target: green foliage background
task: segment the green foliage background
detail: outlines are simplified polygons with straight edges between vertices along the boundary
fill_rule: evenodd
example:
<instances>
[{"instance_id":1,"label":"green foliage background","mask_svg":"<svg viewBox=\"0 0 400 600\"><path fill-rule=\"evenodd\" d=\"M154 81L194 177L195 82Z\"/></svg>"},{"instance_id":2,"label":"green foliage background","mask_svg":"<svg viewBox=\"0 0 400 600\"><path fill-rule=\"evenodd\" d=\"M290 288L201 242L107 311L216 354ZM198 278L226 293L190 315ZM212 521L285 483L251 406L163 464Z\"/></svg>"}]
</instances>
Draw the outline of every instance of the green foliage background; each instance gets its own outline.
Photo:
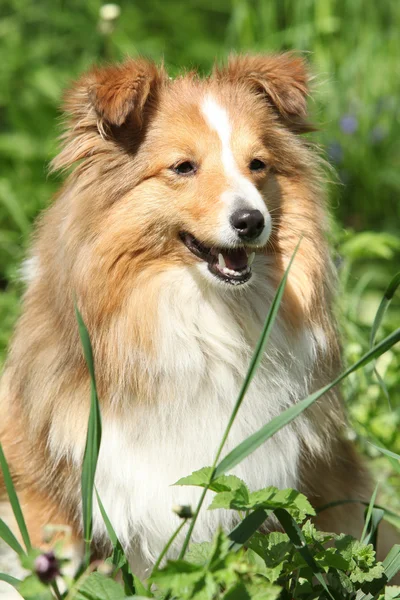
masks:
<instances>
[{"instance_id":1,"label":"green foliage background","mask_svg":"<svg viewBox=\"0 0 400 600\"><path fill-rule=\"evenodd\" d=\"M34 218L48 204L60 181L47 175L47 164L56 152L56 138L60 131L59 107L63 89L84 70L94 63L143 54L159 61L163 58L172 76L182 68L208 71L214 58L224 59L230 51L276 51L294 49L304 53L315 75L310 110L321 131L312 136L323 146L338 175L330 185L334 221L333 242L337 250L343 289L338 301L338 314L343 327L345 360L355 360L367 349L370 326L384 288L400 266L400 67L400 3L396 0L369 2L359 0L120 0L120 18L112 23L100 18L101 1L97 0L0 0L0 215L0 351L2 358L17 314L22 287L18 280L18 270L26 250ZM382 481L384 500L398 507L398 463L374 457L373 449L362 440L365 435L379 444L400 452L400 351L393 350L377 362L389 393L391 406L370 370L355 374L346 385L345 396L360 444L375 464ZM400 323L400 303L397 297L393 302L383 328L385 334Z\"/></svg>"}]
</instances>

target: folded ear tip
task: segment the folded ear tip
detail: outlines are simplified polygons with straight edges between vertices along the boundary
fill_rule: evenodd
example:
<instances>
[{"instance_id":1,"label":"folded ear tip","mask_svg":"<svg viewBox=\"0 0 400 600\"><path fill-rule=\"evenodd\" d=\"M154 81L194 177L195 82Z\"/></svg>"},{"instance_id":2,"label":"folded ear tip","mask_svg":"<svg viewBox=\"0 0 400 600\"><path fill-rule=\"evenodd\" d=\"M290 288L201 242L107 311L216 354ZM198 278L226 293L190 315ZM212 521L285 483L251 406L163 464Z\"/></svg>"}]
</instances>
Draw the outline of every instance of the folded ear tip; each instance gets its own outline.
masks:
<instances>
[{"instance_id":1,"label":"folded ear tip","mask_svg":"<svg viewBox=\"0 0 400 600\"><path fill-rule=\"evenodd\" d=\"M80 78L66 94L64 105L66 112L74 116L80 114L84 111L89 112L92 108L98 116L113 125L120 126L125 122L131 110L141 109L151 89L165 79L165 72L163 66L159 67L153 62L145 58L140 57L136 59L128 59L121 64L94 68Z\"/></svg>"},{"instance_id":2,"label":"folded ear tip","mask_svg":"<svg viewBox=\"0 0 400 600\"><path fill-rule=\"evenodd\" d=\"M286 52L275 54L247 54L241 55L231 54L225 67L215 67L213 75L218 79L233 82L245 82L255 89L264 93L283 117L305 117L307 112L306 100L308 93L308 85L310 78L306 60L301 56L293 52Z\"/></svg>"}]
</instances>

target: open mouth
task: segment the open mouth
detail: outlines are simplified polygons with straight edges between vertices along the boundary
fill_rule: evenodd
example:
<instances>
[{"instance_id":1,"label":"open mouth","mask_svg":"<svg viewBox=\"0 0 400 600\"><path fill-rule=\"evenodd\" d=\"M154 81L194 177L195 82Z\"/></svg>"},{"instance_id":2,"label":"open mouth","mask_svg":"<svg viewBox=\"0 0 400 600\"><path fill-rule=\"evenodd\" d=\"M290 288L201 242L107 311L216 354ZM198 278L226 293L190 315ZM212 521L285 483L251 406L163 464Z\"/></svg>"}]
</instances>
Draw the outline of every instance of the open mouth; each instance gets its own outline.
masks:
<instances>
[{"instance_id":1,"label":"open mouth","mask_svg":"<svg viewBox=\"0 0 400 600\"><path fill-rule=\"evenodd\" d=\"M209 247L201 243L192 235L188 233L182 232L179 236L185 245L193 254L207 263L210 272L221 280L232 285L240 285L245 283L250 280L252 273L251 266L255 257L255 253L250 251L249 254L244 247L232 248L214 247Z\"/></svg>"}]
</instances>

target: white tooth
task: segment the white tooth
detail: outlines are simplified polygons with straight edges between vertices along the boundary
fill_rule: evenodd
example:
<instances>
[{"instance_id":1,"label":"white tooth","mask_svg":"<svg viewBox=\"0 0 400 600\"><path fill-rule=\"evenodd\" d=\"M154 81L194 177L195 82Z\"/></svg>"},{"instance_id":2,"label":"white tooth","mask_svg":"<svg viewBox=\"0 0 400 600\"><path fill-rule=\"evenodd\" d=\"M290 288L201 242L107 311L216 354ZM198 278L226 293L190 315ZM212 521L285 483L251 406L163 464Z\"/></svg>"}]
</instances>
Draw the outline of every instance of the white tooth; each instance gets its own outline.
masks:
<instances>
[{"instance_id":1,"label":"white tooth","mask_svg":"<svg viewBox=\"0 0 400 600\"><path fill-rule=\"evenodd\" d=\"M218 256L218 261L219 267L224 268L226 267L226 264L223 256L222 253L219 253Z\"/></svg>"},{"instance_id":2,"label":"white tooth","mask_svg":"<svg viewBox=\"0 0 400 600\"><path fill-rule=\"evenodd\" d=\"M248 264L249 268L253 263L255 258L255 252L252 252L248 258Z\"/></svg>"}]
</instances>

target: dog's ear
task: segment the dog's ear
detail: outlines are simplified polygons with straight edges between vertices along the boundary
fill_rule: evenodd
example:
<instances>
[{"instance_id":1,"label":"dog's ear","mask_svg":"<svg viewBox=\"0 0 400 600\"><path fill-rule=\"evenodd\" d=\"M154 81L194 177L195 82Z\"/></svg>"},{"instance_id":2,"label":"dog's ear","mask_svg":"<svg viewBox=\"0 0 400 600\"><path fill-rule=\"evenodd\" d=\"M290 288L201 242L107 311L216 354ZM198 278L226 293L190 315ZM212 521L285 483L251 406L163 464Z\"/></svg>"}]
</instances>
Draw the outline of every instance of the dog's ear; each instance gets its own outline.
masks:
<instances>
[{"instance_id":1,"label":"dog's ear","mask_svg":"<svg viewBox=\"0 0 400 600\"><path fill-rule=\"evenodd\" d=\"M144 107L149 97L164 79L163 71L158 69L155 64L144 59L130 60L121 65L95 70L91 72L86 83L89 99L99 118L112 125L121 126L131 114L137 121L141 122Z\"/></svg>"},{"instance_id":2,"label":"dog's ear","mask_svg":"<svg viewBox=\"0 0 400 600\"><path fill-rule=\"evenodd\" d=\"M315 129L307 121L307 102L309 75L304 60L290 53L284 53L276 55L254 55L230 56L227 66L214 68L214 76L218 79L233 82L242 82L246 84L257 93L261 93L289 128L299 133Z\"/></svg>"},{"instance_id":3,"label":"dog's ear","mask_svg":"<svg viewBox=\"0 0 400 600\"><path fill-rule=\"evenodd\" d=\"M146 107L156 100L158 92L163 84L168 80L163 67L157 67L154 63L142 58L137 59L130 59L119 65L93 69L81 77L65 95L64 107L67 117L67 129L63 137L65 143L62 151L52 164L52 170L69 167L76 161L89 156L93 156L100 147L101 143L106 141L116 128L122 128L127 123L133 123L138 129L142 126Z\"/></svg>"}]
</instances>

